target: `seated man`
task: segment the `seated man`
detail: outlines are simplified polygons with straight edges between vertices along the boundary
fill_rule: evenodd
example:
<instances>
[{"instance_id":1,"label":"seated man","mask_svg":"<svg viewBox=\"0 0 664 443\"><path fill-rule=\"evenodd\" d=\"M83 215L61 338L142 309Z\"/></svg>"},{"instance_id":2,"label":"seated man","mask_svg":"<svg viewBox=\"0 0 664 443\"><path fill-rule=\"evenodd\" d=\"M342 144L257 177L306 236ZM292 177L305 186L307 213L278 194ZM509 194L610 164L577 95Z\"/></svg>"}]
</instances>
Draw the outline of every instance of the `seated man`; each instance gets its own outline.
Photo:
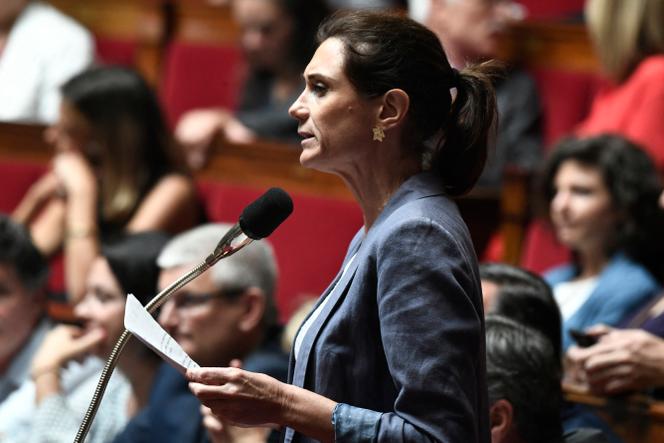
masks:
<instances>
[{"instance_id":1,"label":"seated man","mask_svg":"<svg viewBox=\"0 0 664 443\"><path fill-rule=\"evenodd\" d=\"M56 120L60 103L59 87L75 74L81 72L94 61L94 43L91 34L83 27L51 6L40 1L32 0L2 0L0 4L0 121L12 121L50 123Z\"/></svg>"},{"instance_id":2,"label":"seated man","mask_svg":"<svg viewBox=\"0 0 664 443\"><path fill-rule=\"evenodd\" d=\"M542 114L535 82L524 70L511 69L506 77L495 85L499 117L495 147L489 157L484 171L478 182L480 186L499 188L506 167L514 167L530 172L537 164L541 156L541 128ZM509 0L431 0L429 10L425 19L426 25L439 36L451 64L459 70L470 64L497 58L499 41L510 22L521 19L523 15L523 11L516 2Z\"/></svg>"},{"instance_id":3,"label":"seated man","mask_svg":"<svg viewBox=\"0 0 664 443\"><path fill-rule=\"evenodd\" d=\"M480 267L480 274L485 314L496 314L504 316L537 330L542 333L551 341L558 361L561 361L561 315L550 288L542 278L526 270L503 263L482 263Z\"/></svg>"},{"instance_id":4,"label":"seated man","mask_svg":"<svg viewBox=\"0 0 664 443\"><path fill-rule=\"evenodd\" d=\"M256 241L235 254L223 260L175 293L161 308L158 320L195 362L203 366L220 366L239 365L252 371L262 372L285 381L289 360L280 348L280 329L277 325L277 313L273 298L277 272L275 259L271 248L266 241ZM207 440L207 432L224 434L245 432L256 432L265 438L267 430L241 430L218 422L211 414L205 414L205 426L200 403L189 390L187 380L173 368L164 363L158 372L147 410L140 420L136 420L114 441L119 442L157 441L162 442L198 442ZM159 286L163 289L202 262L230 227L224 224L209 224L188 231L172 239L161 252L157 262L161 270Z\"/></svg>"},{"instance_id":5,"label":"seated man","mask_svg":"<svg viewBox=\"0 0 664 443\"><path fill-rule=\"evenodd\" d=\"M489 395L491 431L492 443L597 443L607 441L600 431L587 429L579 429L564 435L560 414L562 395L560 384L561 368L550 341L542 334L535 330L502 316L489 315L486 319L486 339L487 375Z\"/></svg>"},{"instance_id":6,"label":"seated man","mask_svg":"<svg viewBox=\"0 0 664 443\"><path fill-rule=\"evenodd\" d=\"M51 326L45 315L46 285L48 274L48 263L33 244L27 231L4 215L0 215L0 441L26 435L29 430L29 418L33 408L34 386L29 378L29 371L32 358Z\"/></svg>"}]
</instances>

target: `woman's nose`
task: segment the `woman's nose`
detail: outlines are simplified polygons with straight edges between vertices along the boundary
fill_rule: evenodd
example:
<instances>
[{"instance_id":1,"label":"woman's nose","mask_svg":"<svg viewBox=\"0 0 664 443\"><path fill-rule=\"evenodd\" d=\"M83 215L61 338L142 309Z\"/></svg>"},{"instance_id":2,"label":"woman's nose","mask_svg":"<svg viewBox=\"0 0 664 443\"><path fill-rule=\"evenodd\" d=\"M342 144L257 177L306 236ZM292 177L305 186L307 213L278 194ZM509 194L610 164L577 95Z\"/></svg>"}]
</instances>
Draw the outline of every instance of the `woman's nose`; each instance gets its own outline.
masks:
<instances>
[{"instance_id":1,"label":"woman's nose","mask_svg":"<svg viewBox=\"0 0 664 443\"><path fill-rule=\"evenodd\" d=\"M551 201L551 210L557 212L563 211L567 209L569 205L569 194L564 192L556 192L556 193Z\"/></svg>"},{"instance_id":2,"label":"woman's nose","mask_svg":"<svg viewBox=\"0 0 664 443\"><path fill-rule=\"evenodd\" d=\"M295 101L290 107L288 111L290 116L302 122L307 119L308 115L308 111L303 102L303 97L304 91Z\"/></svg>"}]
</instances>

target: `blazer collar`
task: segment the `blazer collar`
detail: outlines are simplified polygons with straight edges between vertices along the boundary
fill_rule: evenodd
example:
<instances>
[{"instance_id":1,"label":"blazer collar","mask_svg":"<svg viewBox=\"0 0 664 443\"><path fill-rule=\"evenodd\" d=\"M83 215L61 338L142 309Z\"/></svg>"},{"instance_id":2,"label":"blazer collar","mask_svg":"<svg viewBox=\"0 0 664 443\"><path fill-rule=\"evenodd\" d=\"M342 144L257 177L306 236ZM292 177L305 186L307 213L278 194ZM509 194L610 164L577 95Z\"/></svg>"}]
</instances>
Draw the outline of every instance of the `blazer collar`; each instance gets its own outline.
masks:
<instances>
[{"instance_id":1,"label":"blazer collar","mask_svg":"<svg viewBox=\"0 0 664 443\"><path fill-rule=\"evenodd\" d=\"M331 297L311 326L302 342L296 364L295 356L291 355L289 371L289 380L296 386L304 386L307 368L313 346L323 326L345 295L359 264L363 262L367 251L362 245L371 244L371 240L383 222L401 206L410 201L434 195L445 194L442 185L438 177L428 171L414 175L407 179L391 197L374 224L366 234L361 229L353 240L341 269L336 277L320 298L311 312L309 317L327 297ZM354 254L355 257L344 274L343 270Z\"/></svg>"}]
</instances>

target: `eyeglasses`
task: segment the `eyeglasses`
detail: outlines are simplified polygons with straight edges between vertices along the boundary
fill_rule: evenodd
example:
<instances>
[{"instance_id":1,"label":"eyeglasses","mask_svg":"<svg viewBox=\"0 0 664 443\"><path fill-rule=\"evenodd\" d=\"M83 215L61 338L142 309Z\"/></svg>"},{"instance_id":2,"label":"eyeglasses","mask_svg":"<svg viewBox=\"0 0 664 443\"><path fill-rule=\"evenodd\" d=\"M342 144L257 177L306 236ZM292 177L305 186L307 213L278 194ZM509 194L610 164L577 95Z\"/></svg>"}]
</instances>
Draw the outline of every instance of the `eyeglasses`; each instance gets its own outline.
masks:
<instances>
[{"instance_id":1,"label":"eyeglasses","mask_svg":"<svg viewBox=\"0 0 664 443\"><path fill-rule=\"evenodd\" d=\"M246 288L239 288L235 289L228 289L211 293L195 293L185 292L178 294L171 299L176 309L183 310L191 309L200 306L207 304L210 300L218 298L223 298L229 301L232 301L236 299L246 291Z\"/></svg>"}]
</instances>

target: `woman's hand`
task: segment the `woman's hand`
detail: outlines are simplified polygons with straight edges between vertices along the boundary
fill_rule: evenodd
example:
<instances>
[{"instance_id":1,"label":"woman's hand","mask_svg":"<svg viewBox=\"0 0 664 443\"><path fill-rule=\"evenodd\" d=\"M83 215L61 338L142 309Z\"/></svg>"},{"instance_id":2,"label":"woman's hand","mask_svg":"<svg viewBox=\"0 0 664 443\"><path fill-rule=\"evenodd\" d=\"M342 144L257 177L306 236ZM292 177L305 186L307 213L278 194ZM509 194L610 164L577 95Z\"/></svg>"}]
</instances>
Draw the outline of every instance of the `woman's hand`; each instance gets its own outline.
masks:
<instances>
[{"instance_id":1,"label":"woman's hand","mask_svg":"<svg viewBox=\"0 0 664 443\"><path fill-rule=\"evenodd\" d=\"M264 374L250 372L234 367L225 368L205 368L189 369L186 375L190 382L190 388L203 404L209 407L214 415L224 422L244 426L259 426L277 423L281 424L287 402L285 385L281 382Z\"/></svg>"},{"instance_id":2,"label":"woman's hand","mask_svg":"<svg viewBox=\"0 0 664 443\"><path fill-rule=\"evenodd\" d=\"M53 198L64 197L64 189L60 180L53 171L49 171L35 182L28 190L26 194L12 215L12 218L18 222L27 225L46 203Z\"/></svg>"},{"instance_id":3,"label":"woman's hand","mask_svg":"<svg viewBox=\"0 0 664 443\"><path fill-rule=\"evenodd\" d=\"M187 370L186 376L190 381L189 387L202 403L210 408L212 412L224 425L228 424L249 427L278 425L290 427L321 442L330 442L334 440L334 430L332 424L332 414L337 403L325 397L302 388L283 383L267 375L243 370L237 367L225 368L200 368Z\"/></svg>"},{"instance_id":4,"label":"woman's hand","mask_svg":"<svg viewBox=\"0 0 664 443\"><path fill-rule=\"evenodd\" d=\"M664 340L644 331L634 329L632 330L611 330L602 336L596 345L584 349L578 348L569 349L568 358L581 367L584 377L592 391L599 394L614 394L622 392L664 385Z\"/></svg>"},{"instance_id":5,"label":"woman's hand","mask_svg":"<svg viewBox=\"0 0 664 443\"><path fill-rule=\"evenodd\" d=\"M58 325L48 333L34 357L32 363L32 374L37 375L45 371L53 369L58 370L68 362L75 359L79 359L104 339L105 335L101 329L94 329L84 333L78 327L66 325Z\"/></svg>"},{"instance_id":6,"label":"woman's hand","mask_svg":"<svg viewBox=\"0 0 664 443\"><path fill-rule=\"evenodd\" d=\"M212 443L265 443L270 432L270 428L262 427L257 427L245 428L233 426L226 423L213 414L211 409L201 404L201 413L203 417L203 425L205 426L209 438Z\"/></svg>"},{"instance_id":7,"label":"woman's hand","mask_svg":"<svg viewBox=\"0 0 664 443\"><path fill-rule=\"evenodd\" d=\"M77 195L83 195L93 199L96 195L97 182L94 171L82 153L72 150L58 153L55 157L53 164L54 171L65 190L68 196Z\"/></svg>"},{"instance_id":8,"label":"woman's hand","mask_svg":"<svg viewBox=\"0 0 664 443\"><path fill-rule=\"evenodd\" d=\"M233 116L229 111L222 109L204 109L187 112L180 120L175 130L175 138L185 149L185 153L189 167L196 171L206 164L214 140L217 135L221 135L227 140L233 143L249 143L255 139L254 133Z\"/></svg>"},{"instance_id":9,"label":"woman's hand","mask_svg":"<svg viewBox=\"0 0 664 443\"><path fill-rule=\"evenodd\" d=\"M35 383L35 400L38 405L46 397L57 394L61 392L59 374L62 367L71 360L80 358L103 339L105 335L102 330L97 329L82 333L80 328L66 325L59 325L49 332L32 360L31 375Z\"/></svg>"},{"instance_id":10,"label":"woman's hand","mask_svg":"<svg viewBox=\"0 0 664 443\"><path fill-rule=\"evenodd\" d=\"M188 164L194 171L204 166L207 160L210 148L215 137L222 132L230 116L228 111L221 109L203 109L201 110L196 110L185 113L178 123L175 130L175 138L185 149L185 153Z\"/></svg>"}]
</instances>

